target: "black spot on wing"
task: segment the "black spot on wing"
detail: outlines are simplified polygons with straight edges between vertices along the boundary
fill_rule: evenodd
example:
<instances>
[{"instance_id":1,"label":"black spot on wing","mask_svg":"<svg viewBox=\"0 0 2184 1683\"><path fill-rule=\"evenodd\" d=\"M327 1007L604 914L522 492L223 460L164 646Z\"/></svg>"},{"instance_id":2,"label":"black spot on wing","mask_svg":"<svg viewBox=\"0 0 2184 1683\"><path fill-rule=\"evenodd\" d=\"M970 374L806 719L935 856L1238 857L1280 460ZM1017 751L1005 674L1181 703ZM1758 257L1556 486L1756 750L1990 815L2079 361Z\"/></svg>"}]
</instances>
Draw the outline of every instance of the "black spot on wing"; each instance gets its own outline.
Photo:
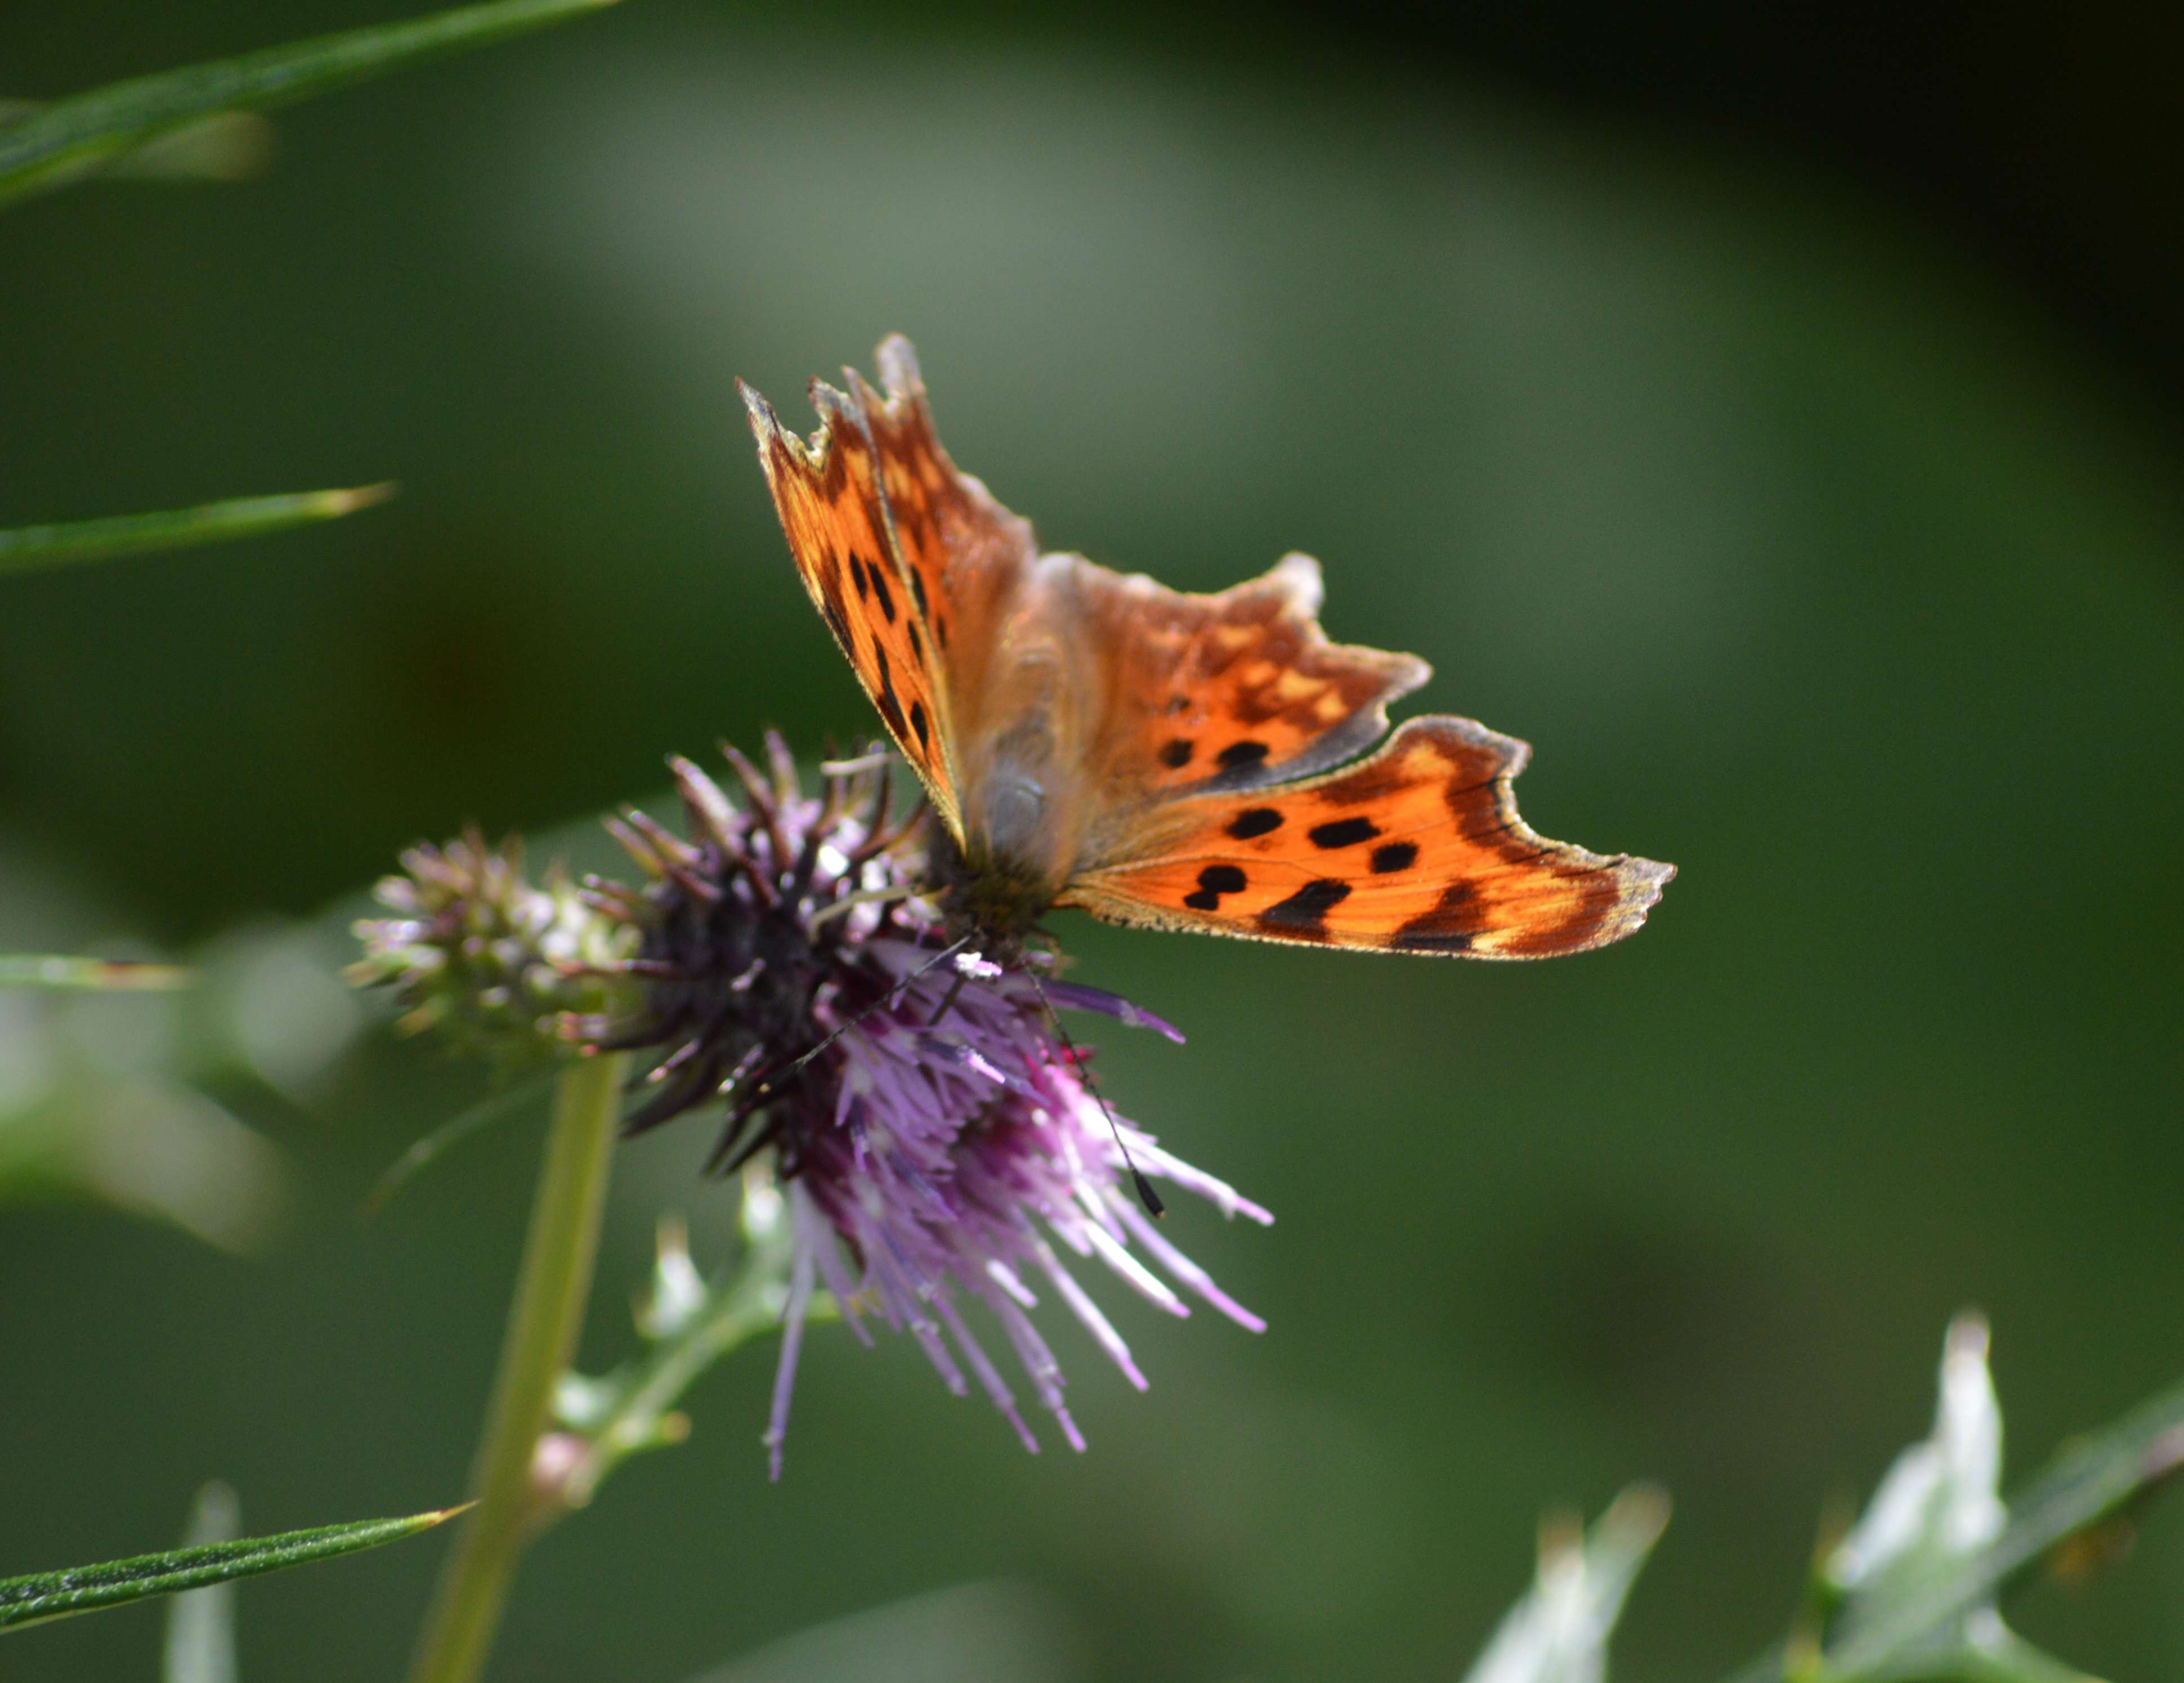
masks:
<instances>
[{"instance_id":1,"label":"black spot on wing","mask_svg":"<svg viewBox=\"0 0 2184 1683\"><path fill-rule=\"evenodd\" d=\"M1184 897L1184 904L1194 909L1208 911L1218 911L1221 895L1240 891L1247 886L1247 878L1242 870L1232 865L1212 865L1201 869L1198 879L1198 890Z\"/></svg>"},{"instance_id":2,"label":"black spot on wing","mask_svg":"<svg viewBox=\"0 0 2184 1683\"><path fill-rule=\"evenodd\" d=\"M1484 909L1470 883L1458 880L1446 885L1434 910L1410 921L1400 928L1390 944L1395 950L1425 953L1461 953L1469 950L1484 922Z\"/></svg>"},{"instance_id":3,"label":"black spot on wing","mask_svg":"<svg viewBox=\"0 0 2184 1683\"><path fill-rule=\"evenodd\" d=\"M1277 810L1268 807L1254 807L1240 813L1226 828L1226 833L1236 840L1248 839L1268 833L1279 828L1284 822L1283 815Z\"/></svg>"},{"instance_id":4,"label":"black spot on wing","mask_svg":"<svg viewBox=\"0 0 2184 1683\"><path fill-rule=\"evenodd\" d=\"M922 701L914 700L910 710L909 722L922 749L929 749L928 723Z\"/></svg>"},{"instance_id":5,"label":"black spot on wing","mask_svg":"<svg viewBox=\"0 0 2184 1683\"><path fill-rule=\"evenodd\" d=\"M1374 850L1371 858L1371 868L1376 874L1385 874L1406 869L1415 862L1419 850L1415 843L1405 841L1386 844Z\"/></svg>"},{"instance_id":6,"label":"black spot on wing","mask_svg":"<svg viewBox=\"0 0 2184 1683\"><path fill-rule=\"evenodd\" d=\"M929 621L931 617L927 591L922 571L913 566L910 571L912 593L920 617Z\"/></svg>"},{"instance_id":7,"label":"black spot on wing","mask_svg":"<svg viewBox=\"0 0 2184 1683\"><path fill-rule=\"evenodd\" d=\"M1245 739L1232 744L1223 749L1217 757L1218 764L1226 771L1255 766L1263 761L1269 753L1268 744L1256 740Z\"/></svg>"},{"instance_id":8,"label":"black spot on wing","mask_svg":"<svg viewBox=\"0 0 2184 1683\"><path fill-rule=\"evenodd\" d=\"M860 600L869 599L870 584L866 567L861 557L852 552L850 560L850 569L852 580Z\"/></svg>"},{"instance_id":9,"label":"black spot on wing","mask_svg":"<svg viewBox=\"0 0 2184 1683\"><path fill-rule=\"evenodd\" d=\"M883 720L899 740L910 733L892 680L890 663L885 649L875 643L873 651L878 682L877 704Z\"/></svg>"},{"instance_id":10,"label":"black spot on wing","mask_svg":"<svg viewBox=\"0 0 2184 1683\"><path fill-rule=\"evenodd\" d=\"M897 619L897 610L882 568L875 563L869 570L871 586L877 597L884 619L891 625Z\"/></svg>"},{"instance_id":11,"label":"black spot on wing","mask_svg":"<svg viewBox=\"0 0 2184 1683\"><path fill-rule=\"evenodd\" d=\"M1371 820L1362 816L1324 822L1308 831L1309 839L1316 847L1324 850L1339 849L1373 839L1382 833Z\"/></svg>"},{"instance_id":12,"label":"black spot on wing","mask_svg":"<svg viewBox=\"0 0 2184 1683\"><path fill-rule=\"evenodd\" d=\"M1323 931L1327 912L1351 894L1351 885L1334 878L1316 879L1284 900L1269 906L1259 913L1256 921L1262 928L1290 934Z\"/></svg>"},{"instance_id":13,"label":"black spot on wing","mask_svg":"<svg viewBox=\"0 0 2184 1683\"><path fill-rule=\"evenodd\" d=\"M1179 769L1189 762L1194 752L1195 745L1190 739L1176 738L1167 742L1158 752L1158 757L1163 765L1172 769Z\"/></svg>"},{"instance_id":14,"label":"black spot on wing","mask_svg":"<svg viewBox=\"0 0 2184 1683\"><path fill-rule=\"evenodd\" d=\"M905 627L912 656L921 667L924 666L926 658L922 640L916 623L912 622Z\"/></svg>"}]
</instances>

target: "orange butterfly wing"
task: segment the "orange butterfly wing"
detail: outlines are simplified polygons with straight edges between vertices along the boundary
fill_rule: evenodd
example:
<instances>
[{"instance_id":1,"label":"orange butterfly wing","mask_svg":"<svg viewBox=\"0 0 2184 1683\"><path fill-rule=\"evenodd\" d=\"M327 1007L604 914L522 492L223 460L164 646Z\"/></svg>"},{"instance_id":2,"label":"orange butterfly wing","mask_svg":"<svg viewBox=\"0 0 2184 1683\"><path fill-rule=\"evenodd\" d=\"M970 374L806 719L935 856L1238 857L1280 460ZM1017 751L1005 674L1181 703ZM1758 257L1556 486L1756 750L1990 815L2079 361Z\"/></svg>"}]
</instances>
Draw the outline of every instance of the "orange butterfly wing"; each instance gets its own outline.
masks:
<instances>
[{"instance_id":1,"label":"orange butterfly wing","mask_svg":"<svg viewBox=\"0 0 2184 1683\"><path fill-rule=\"evenodd\" d=\"M1387 730L1386 705L1429 679L1431 668L1415 656L1329 642L1316 621L1322 587L1317 562L1292 553L1266 574L1212 595L1178 594L1143 575L1123 576L1072 556L1063 590L1077 630L1093 646L1106 691L1106 711L1089 755L1105 788L1127 800L1212 789L1242 789L1292 779L1335 766L1377 741Z\"/></svg>"},{"instance_id":2,"label":"orange butterfly wing","mask_svg":"<svg viewBox=\"0 0 2184 1683\"><path fill-rule=\"evenodd\" d=\"M1320 630L1318 564L1292 554L1264 576L1212 595L1190 595L1069 555L1039 555L1029 527L954 465L939 443L911 346L896 335L878 353L884 395L848 371L849 394L812 382L823 426L808 445L781 427L764 400L744 387L767 477L805 587L959 844L982 858L980 783L991 745L1022 722L1026 660L1067 675L1037 694L1045 724L1065 729L1068 751L1051 765L1054 839L1072 862L1054 882L1056 902L1120 923L1369 950L1522 959L1588 950L1634 933L1675 872L1672 866L1547 841L1523 823L1510 787L1529 750L1471 721L1442 715L1409 721L1363 761L1341 766L1385 734L1387 702L1423 684L1431 669L1414 656L1330 643Z\"/></svg>"},{"instance_id":3,"label":"orange butterfly wing","mask_svg":"<svg viewBox=\"0 0 2184 1683\"><path fill-rule=\"evenodd\" d=\"M1055 624L1065 641L1112 655L1092 676L1106 725L1085 748L1087 768L1110 786L1167 790L1206 786L1243 788L1325 769L1369 745L1386 732L1385 704L1426 682L1431 668L1412 655L1329 644L1315 619L1322 595L1318 563L1293 554L1265 575L1211 596L1177 593L1142 575L1125 577L1075 556L1039 557L1029 522L999 504L979 480L960 471L939 443L912 347L899 334L883 342L877 356L884 396L848 370L849 387L876 458L889 526L921 623L937 650L944 711L958 750L978 724L1008 629L1018 648ZM822 408L840 414L841 395L819 386Z\"/></svg>"},{"instance_id":4,"label":"orange butterfly wing","mask_svg":"<svg viewBox=\"0 0 2184 1683\"><path fill-rule=\"evenodd\" d=\"M810 393L823 424L808 444L782 426L763 397L739 383L784 532L809 594L958 842L964 839L964 733L978 716L1004 623L1021 597L1036 552L1029 523L1000 506L975 477L959 472L939 442L910 342L897 334L881 343L877 358L885 393L876 393L855 370L845 370L847 393L814 380Z\"/></svg>"},{"instance_id":5,"label":"orange butterfly wing","mask_svg":"<svg viewBox=\"0 0 2184 1683\"><path fill-rule=\"evenodd\" d=\"M1508 959L1551 956L1600 947L1636 931L1675 868L1630 856L1604 857L1538 836L1520 819L1510 784L1529 755L1527 745L1466 719L1440 716L1407 720L1377 752L1350 768L1259 790L1190 797L1163 803L1147 814L1141 855L1091 866L1072 878L1059 900L1112 922L1355 949Z\"/></svg>"},{"instance_id":6,"label":"orange butterfly wing","mask_svg":"<svg viewBox=\"0 0 2184 1683\"><path fill-rule=\"evenodd\" d=\"M882 343L876 355L884 394L874 393L852 369L847 377L881 461L883 483L903 564L918 612L928 620L932 642L938 649L950 726L959 733L971 727L989 678L989 664L999 650L1000 628L1019 599L1037 552L1029 522L999 504L980 481L957 470L939 440L913 351L907 339L894 334Z\"/></svg>"},{"instance_id":7,"label":"orange butterfly wing","mask_svg":"<svg viewBox=\"0 0 2184 1683\"><path fill-rule=\"evenodd\" d=\"M811 395L824 424L809 443L782 426L764 398L739 382L770 488L800 578L894 739L924 783L937 809L952 827L957 825L959 779L950 759L947 711L936 672L940 656L920 581L906 567L883 488L883 465L861 405L816 380Z\"/></svg>"}]
</instances>

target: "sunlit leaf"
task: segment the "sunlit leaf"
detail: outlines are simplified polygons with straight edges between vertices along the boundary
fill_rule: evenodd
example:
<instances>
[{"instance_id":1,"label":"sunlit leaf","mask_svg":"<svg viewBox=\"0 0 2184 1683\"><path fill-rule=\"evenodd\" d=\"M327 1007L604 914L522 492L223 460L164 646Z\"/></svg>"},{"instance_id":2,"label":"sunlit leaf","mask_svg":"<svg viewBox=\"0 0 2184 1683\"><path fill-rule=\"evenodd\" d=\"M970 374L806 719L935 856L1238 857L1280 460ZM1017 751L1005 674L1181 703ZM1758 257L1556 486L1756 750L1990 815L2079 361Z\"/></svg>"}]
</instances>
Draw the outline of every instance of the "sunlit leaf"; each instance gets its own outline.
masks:
<instances>
[{"instance_id":1,"label":"sunlit leaf","mask_svg":"<svg viewBox=\"0 0 2184 1683\"><path fill-rule=\"evenodd\" d=\"M0 575L143 551L181 548L254 535L344 515L387 499L396 488L389 483L365 487L231 499L179 510L0 530Z\"/></svg>"},{"instance_id":2,"label":"sunlit leaf","mask_svg":"<svg viewBox=\"0 0 2184 1683\"><path fill-rule=\"evenodd\" d=\"M460 1507L403 1518L355 1522L208 1545L0 1580L0 1630L284 1569L371 1548L425 1531L463 1511Z\"/></svg>"},{"instance_id":3,"label":"sunlit leaf","mask_svg":"<svg viewBox=\"0 0 2184 1683\"><path fill-rule=\"evenodd\" d=\"M1934 1426L1930 1436L1903 1452L1887 1472L1858 1522L1833 1552L1825 1569L1842 1601L1839 1619L1829 1635L1835 1643L1853 1643L1861 1633L1889 1625L1937 1586L1947 1585L2003 1531L2008 1518L1999 1494L2002 1460L2002 1418L1987 1363L1989 1329L1979 1316L1965 1313L1952 1323L1945 1340Z\"/></svg>"},{"instance_id":4,"label":"sunlit leaf","mask_svg":"<svg viewBox=\"0 0 2184 1683\"><path fill-rule=\"evenodd\" d=\"M11 987L103 991L164 990L188 987L194 979L194 972L186 967L67 956L27 954L0 954L0 988Z\"/></svg>"},{"instance_id":5,"label":"sunlit leaf","mask_svg":"<svg viewBox=\"0 0 2184 1683\"><path fill-rule=\"evenodd\" d=\"M297 100L443 53L476 46L614 3L614 0L499 0L393 24L344 32L120 82L56 102L0 128L0 203L75 180L125 153L218 112L264 108Z\"/></svg>"},{"instance_id":6,"label":"sunlit leaf","mask_svg":"<svg viewBox=\"0 0 2184 1683\"><path fill-rule=\"evenodd\" d=\"M2039 1564L2059 1544L2109 1518L2184 1465L2184 1385L2159 1396L2114 1425L2066 1449L2052 1468L2011 1503L2006 1529L1944 1580L1930 1584L1826 1652L1829 1675L1882 1675L1885 1663L1992 1604L1999 1594Z\"/></svg>"},{"instance_id":7,"label":"sunlit leaf","mask_svg":"<svg viewBox=\"0 0 2184 1683\"><path fill-rule=\"evenodd\" d=\"M1990 1506L1998 1465L2000 1421L1986 1374L1985 1325L1968 1316L1953 1324L1945 1350L1935 1434L1901 1456L1860 1522L1822 1569L1823 1608L1843 1597L1834 1629L1808 1630L1735 1674L1735 1683L1775 1683L1786 1675L1819 1683L2056 1683L2084 1676L2009 1632L1996 1609L1998 1597L2069 1541L2111 1520L2184 1466L2184 1385L2164 1392L2113 1425L2068 1446L2048 1470L2003 1511Z\"/></svg>"},{"instance_id":8,"label":"sunlit leaf","mask_svg":"<svg viewBox=\"0 0 2184 1683\"><path fill-rule=\"evenodd\" d=\"M1601 1683L1606 1674L1607 1644L1633 1581L1668 1522L1668 1497L1657 1488L1641 1485L1624 1491L1588 1531L1580 1531L1574 1520L1548 1526L1542 1535L1535 1585L1506 1616L1467 1676L1465 1683Z\"/></svg>"}]
</instances>

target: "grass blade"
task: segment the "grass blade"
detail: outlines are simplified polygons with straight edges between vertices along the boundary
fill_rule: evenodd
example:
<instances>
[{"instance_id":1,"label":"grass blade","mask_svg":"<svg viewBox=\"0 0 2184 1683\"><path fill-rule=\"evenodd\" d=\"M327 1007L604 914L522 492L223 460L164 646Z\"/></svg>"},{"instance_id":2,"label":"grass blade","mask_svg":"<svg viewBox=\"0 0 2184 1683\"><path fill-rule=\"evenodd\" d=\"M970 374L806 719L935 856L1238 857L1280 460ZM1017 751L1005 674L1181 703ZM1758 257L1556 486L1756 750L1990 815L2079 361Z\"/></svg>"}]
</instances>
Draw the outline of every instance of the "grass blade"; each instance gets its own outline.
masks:
<instances>
[{"instance_id":1,"label":"grass blade","mask_svg":"<svg viewBox=\"0 0 2184 1683\"><path fill-rule=\"evenodd\" d=\"M157 963L107 960L77 956L30 954L0 954L0 988L18 987L105 991L167 990L192 986L196 972L186 967Z\"/></svg>"},{"instance_id":2,"label":"grass blade","mask_svg":"<svg viewBox=\"0 0 2184 1683\"><path fill-rule=\"evenodd\" d=\"M178 1594L168 1604L162 1683L237 1683L234 1585L223 1583ZM240 1506L233 1488L215 1480L200 1488L183 1541L187 1546L233 1541L240 1529Z\"/></svg>"},{"instance_id":3,"label":"grass blade","mask_svg":"<svg viewBox=\"0 0 2184 1683\"><path fill-rule=\"evenodd\" d=\"M252 112L220 112L184 124L139 147L120 154L96 172L104 176L175 181L236 181L259 174L270 160L276 140L271 121ZM0 99L0 129L24 120L47 107L47 103Z\"/></svg>"},{"instance_id":4,"label":"grass blade","mask_svg":"<svg viewBox=\"0 0 2184 1683\"><path fill-rule=\"evenodd\" d=\"M368 487L231 499L179 510L0 530L0 575L148 550L181 548L263 533L343 515L387 499L396 488L385 483Z\"/></svg>"},{"instance_id":5,"label":"grass blade","mask_svg":"<svg viewBox=\"0 0 2184 1683\"><path fill-rule=\"evenodd\" d=\"M340 33L116 83L58 101L0 129L0 203L64 184L128 152L217 111L259 109L297 100L440 53L483 44L614 3L614 0L495 0L398 23Z\"/></svg>"},{"instance_id":6,"label":"grass blade","mask_svg":"<svg viewBox=\"0 0 2184 1683\"><path fill-rule=\"evenodd\" d=\"M464 1510L459 1507L396 1519L361 1521L191 1547L87 1566L0 1580L0 1631L321 1560L386 1544L429 1530Z\"/></svg>"}]
</instances>

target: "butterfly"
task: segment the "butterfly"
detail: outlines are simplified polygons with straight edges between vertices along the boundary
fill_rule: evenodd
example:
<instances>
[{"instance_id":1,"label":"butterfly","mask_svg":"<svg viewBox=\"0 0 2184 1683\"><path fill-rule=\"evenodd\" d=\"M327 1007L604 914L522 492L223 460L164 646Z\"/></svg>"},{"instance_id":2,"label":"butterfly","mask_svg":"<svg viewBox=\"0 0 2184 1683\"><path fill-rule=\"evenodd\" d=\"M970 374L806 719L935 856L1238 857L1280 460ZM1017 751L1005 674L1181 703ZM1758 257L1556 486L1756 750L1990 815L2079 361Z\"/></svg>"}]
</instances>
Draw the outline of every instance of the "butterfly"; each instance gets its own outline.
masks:
<instances>
[{"instance_id":1,"label":"butterfly","mask_svg":"<svg viewBox=\"0 0 2184 1683\"><path fill-rule=\"evenodd\" d=\"M1186 594L1069 554L1041 553L1028 525L956 467L939 443L912 348L897 335L878 348L878 393L852 368L841 391L814 380L810 394L823 425L808 441L783 426L765 398L738 382L777 510L805 587L924 789L942 833L933 866L948 917L1006 956L1051 907L1074 907L1114 923L1350 949L1498 959L1540 958L1604 946L1638 930L1675 867L1630 855L1604 856L1539 836L1520 819L1511 788L1530 750L1470 719L1443 715L1410 718L1388 734L1387 704L1424 683L1431 669L1417 656L1331 643L1320 629L1321 571L1311 557L1291 553L1264 575L1214 594Z\"/></svg>"}]
</instances>

